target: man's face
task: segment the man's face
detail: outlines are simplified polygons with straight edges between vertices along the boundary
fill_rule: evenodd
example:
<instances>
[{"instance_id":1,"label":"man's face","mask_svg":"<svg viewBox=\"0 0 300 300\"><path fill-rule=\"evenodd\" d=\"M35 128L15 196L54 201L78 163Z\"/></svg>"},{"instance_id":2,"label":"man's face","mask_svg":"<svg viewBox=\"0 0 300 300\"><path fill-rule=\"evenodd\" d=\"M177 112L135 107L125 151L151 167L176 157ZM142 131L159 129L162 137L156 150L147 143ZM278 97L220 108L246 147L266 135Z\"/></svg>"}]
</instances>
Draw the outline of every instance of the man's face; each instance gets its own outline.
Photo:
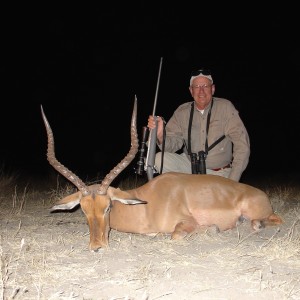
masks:
<instances>
[{"instance_id":1,"label":"man's face","mask_svg":"<svg viewBox=\"0 0 300 300\"><path fill-rule=\"evenodd\" d=\"M201 110L205 109L211 101L213 95L215 91L215 87L209 79L201 76L196 78L192 81L192 86L189 87L191 94L196 103L197 108Z\"/></svg>"}]
</instances>

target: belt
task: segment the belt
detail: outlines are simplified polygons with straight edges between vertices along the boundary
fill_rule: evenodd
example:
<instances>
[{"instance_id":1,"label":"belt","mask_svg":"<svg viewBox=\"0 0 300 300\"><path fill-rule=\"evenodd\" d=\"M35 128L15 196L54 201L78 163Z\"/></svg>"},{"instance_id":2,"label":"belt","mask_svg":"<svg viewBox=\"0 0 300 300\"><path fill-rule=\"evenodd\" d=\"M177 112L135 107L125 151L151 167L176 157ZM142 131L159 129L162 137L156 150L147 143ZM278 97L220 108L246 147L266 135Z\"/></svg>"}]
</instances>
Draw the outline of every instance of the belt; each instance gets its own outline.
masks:
<instances>
[{"instance_id":1,"label":"belt","mask_svg":"<svg viewBox=\"0 0 300 300\"><path fill-rule=\"evenodd\" d=\"M213 171L219 171L223 169L230 168L231 167L229 163L228 165L225 166L221 168L210 169Z\"/></svg>"}]
</instances>

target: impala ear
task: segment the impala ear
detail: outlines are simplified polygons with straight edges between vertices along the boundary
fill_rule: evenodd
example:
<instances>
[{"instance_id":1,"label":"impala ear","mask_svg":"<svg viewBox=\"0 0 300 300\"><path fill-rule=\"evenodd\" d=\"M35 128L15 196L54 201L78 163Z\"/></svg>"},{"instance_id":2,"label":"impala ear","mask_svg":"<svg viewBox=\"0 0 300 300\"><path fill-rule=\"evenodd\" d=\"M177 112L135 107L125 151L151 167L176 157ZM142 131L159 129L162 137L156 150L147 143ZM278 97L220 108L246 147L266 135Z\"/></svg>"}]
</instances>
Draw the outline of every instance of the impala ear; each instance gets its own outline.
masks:
<instances>
[{"instance_id":1,"label":"impala ear","mask_svg":"<svg viewBox=\"0 0 300 300\"><path fill-rule=\"evenodd\" d=\"M148 201L144 201L139 199L128 199L118 198L114 198L110 200L114 201L118 201L124 204L130 205L141 204L146 204L147 202Z\"/></svg>"},{"instance_id":2,"label":"impala ear","mask_svg":"<svg viewBox=\"0 0 300 300\"><path fill-rule=\"evenodd\" d=\"M124 204L132 205L139 204L145 204L148 202L143 200L138 199L134 198L136 199L129 198L132 197L129 192L121 190L120 188L115 188L109 187L107 193L111 200L112 201L118 201Z\"/></svg>"},{"instance_id":3,"label":"impala ear","mask_svg":"<svg viewBox=\"0 0 300 300\"><path fill-rule=\"evenodd\" d=\"M79 191L71 195L67 196L62 199L55 205L50 209L50 212L57 210L70 210L80 204L80 201L82 197L82 193Z\"/></svg>"}]
</instances>

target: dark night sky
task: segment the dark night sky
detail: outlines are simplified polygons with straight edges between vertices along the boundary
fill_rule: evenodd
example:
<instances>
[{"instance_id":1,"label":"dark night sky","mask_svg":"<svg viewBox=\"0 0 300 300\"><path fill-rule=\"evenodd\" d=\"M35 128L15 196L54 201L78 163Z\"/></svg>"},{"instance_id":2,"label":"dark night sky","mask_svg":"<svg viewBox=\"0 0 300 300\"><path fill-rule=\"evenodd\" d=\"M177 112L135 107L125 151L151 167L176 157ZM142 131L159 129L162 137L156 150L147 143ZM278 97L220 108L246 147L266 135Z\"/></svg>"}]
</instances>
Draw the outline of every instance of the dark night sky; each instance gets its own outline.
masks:
<instances>
[{"instance_id":1,"label":"dark night sky","mask_svg":"<svg viewBox=\"0 0 300 300\"><path fill-rule=\"evenodd\" d=\"M10 8L3 12L2 26L2 61L1 68L2 86L0 131L1 135L0 160L6 168L20 170L33 174L43 174L49 170L46 154L46 135L40 112L41 103L54 132L57 158L71 170L87 176L109 171L127 154L130 144L130 121L134 96L138 97L138 127L140 131L146 124L148 114L152 113L160 59L163 56L163 61L156 113L168 119L179 104L191 100L188 89L191 69L206 66L213 71L217 96L229 99L235 104L250 134L252 152L249 165L245 174L253 176L279 173L288 176L299 170L299 102L298 96L299 70L298 22L291 7L285 8L271 7L266 11L235 8L240 13L226 13L220 9L221 18L216 12L212 15L208 8L184 7L166 3L150 7L147 2L141 1L133 8L117 5L113 7L74 7L66 9L61 7Z\"/></svg>"}]
</instances>

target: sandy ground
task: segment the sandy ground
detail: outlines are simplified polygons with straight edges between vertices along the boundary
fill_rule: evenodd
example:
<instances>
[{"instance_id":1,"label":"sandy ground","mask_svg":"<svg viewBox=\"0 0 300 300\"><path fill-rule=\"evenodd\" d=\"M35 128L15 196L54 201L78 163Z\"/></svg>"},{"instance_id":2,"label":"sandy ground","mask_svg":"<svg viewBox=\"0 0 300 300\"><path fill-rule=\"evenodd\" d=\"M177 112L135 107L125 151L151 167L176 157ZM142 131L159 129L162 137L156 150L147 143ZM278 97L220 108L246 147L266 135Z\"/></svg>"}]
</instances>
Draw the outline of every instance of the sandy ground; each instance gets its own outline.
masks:
<instances>
[{"instance_id":1,"label":"sandy ground","mask_svg":"<svg viewBox=\"0 0 300 300\"><path fill-rule=\"evenodd\" d=\"M282 226L265 229L255 234L247 221L236 228L225 232L217 233L212 230L202 234L193 235L181 241L171 241L169 235L146 236L137 234L123 233L112 230L110 234L110 248L95 253L88 250L89 234L85 217L80 208L72 212L49 213L49 207L63 195L70 192L68 188L53 190L48 189L36 191L28 186L19 191L13 190L1 194L0 203L1 231L0 254L1 260L0 299L84 299L111 300L115 299L140 300L207 299L211 300L236 299L300 299L300 188L280 186L266 188L274 208L283 218L285 222Z\"/></svg>"}]
</instances>

